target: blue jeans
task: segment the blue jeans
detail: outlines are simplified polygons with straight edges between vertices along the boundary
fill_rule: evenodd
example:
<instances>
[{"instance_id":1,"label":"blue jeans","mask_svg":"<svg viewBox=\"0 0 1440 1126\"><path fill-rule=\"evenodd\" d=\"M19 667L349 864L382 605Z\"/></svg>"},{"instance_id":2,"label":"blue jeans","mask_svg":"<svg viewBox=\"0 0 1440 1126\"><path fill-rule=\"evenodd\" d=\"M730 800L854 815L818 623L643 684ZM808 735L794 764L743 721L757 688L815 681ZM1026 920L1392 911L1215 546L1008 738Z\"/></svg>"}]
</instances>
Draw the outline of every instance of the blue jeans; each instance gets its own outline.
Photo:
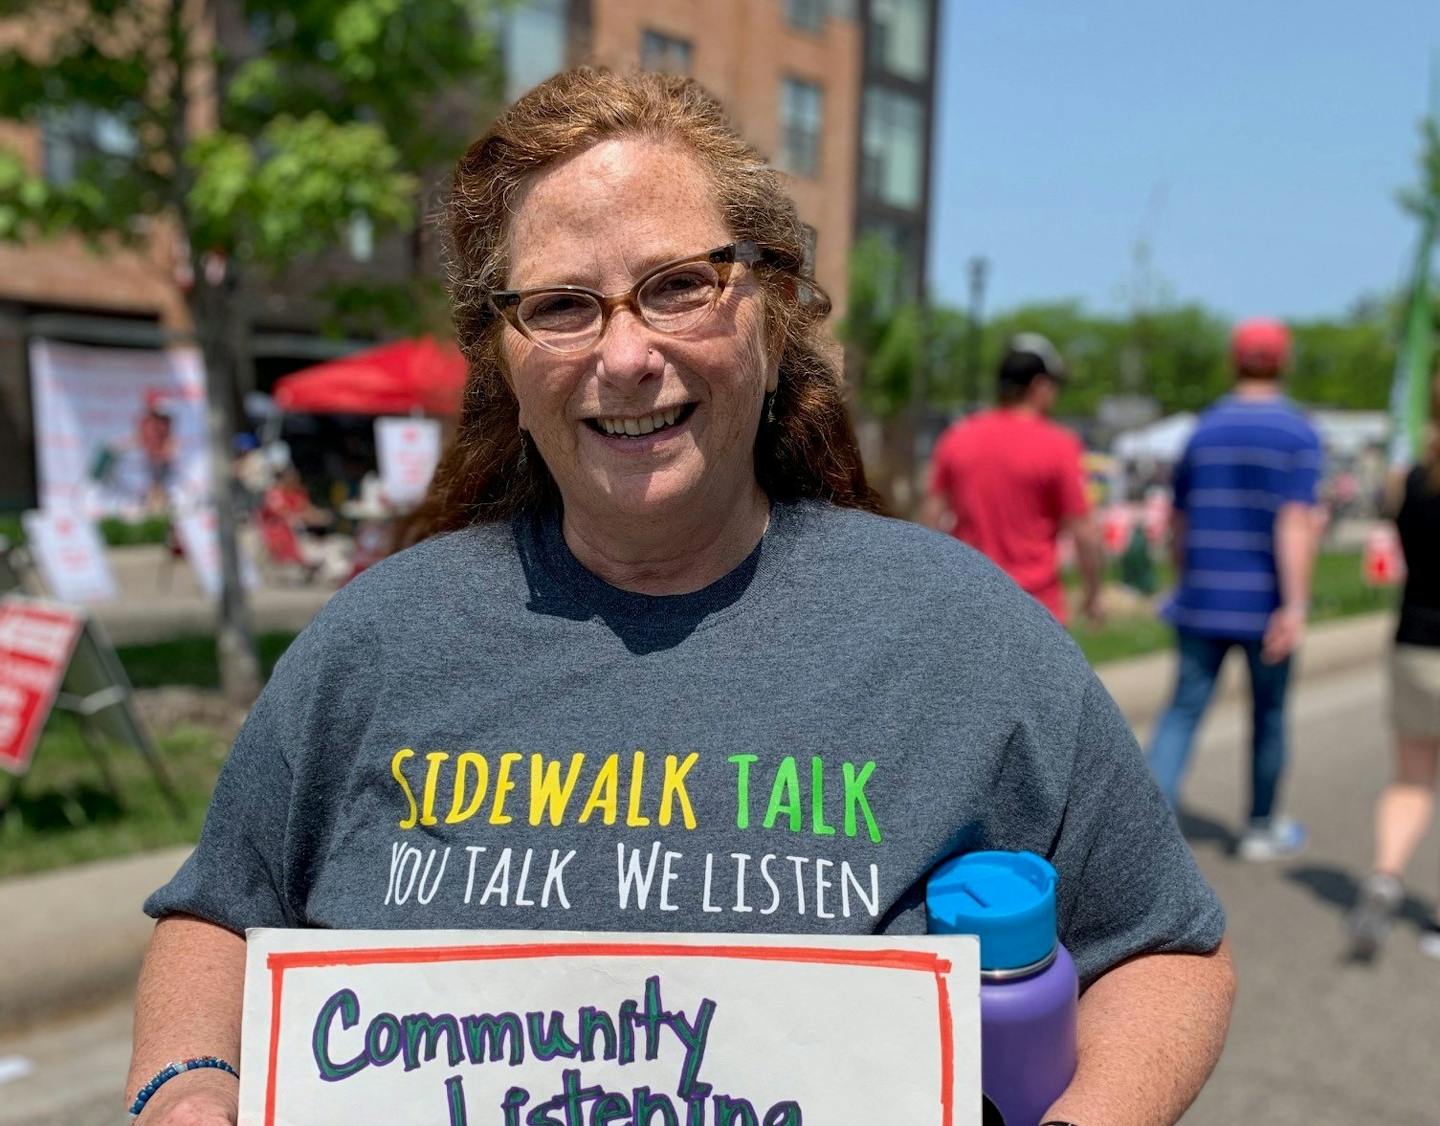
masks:
<instances>
[{"instance_id":1,"label":"blue jeans","mask_svg":"<svg viewBox=\"0 0 1440 1126\"><path fill-rule=\"evenodd\" d=\"M1194 736L1212 696L1223 659L1232 647L1242 648L1247 659L1253 701L1251 821L1264 822L1271 816L1286 758L1286 741L1284 708L1291 663L1290 657L1275 665L1261 661L1261 641L1215 638L1178 632L1179 668L1174 699L1156 728L1147 757L1149 766L1172 809L1178 806L1178 796L1193 745Z\"/></svg>"}]
</instances>

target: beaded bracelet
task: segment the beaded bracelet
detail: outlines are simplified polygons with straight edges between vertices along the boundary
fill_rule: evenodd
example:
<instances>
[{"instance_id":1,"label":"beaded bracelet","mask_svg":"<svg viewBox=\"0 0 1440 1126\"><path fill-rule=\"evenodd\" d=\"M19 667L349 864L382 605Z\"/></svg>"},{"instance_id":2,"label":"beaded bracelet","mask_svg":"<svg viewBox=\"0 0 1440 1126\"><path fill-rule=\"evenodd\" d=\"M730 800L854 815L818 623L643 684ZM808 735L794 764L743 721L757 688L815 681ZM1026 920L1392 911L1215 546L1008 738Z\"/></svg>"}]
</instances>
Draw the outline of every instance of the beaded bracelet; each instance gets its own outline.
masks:
<instances>
[{"instance_id":1,"label":"beaded bracelet","mask_svg":"<svg viewBox=\"0 0 1440 1126\"><path fill-rule=\"evenodd\" d=\"M138 1117L151 1097L168 1081L189 1070L209 1069L218 1069L238 1078L238 1073L232 1065L219 1057L205 1056L168 1064L145 1084L138 1093L129 1111L131 1119Z\"/></svg>"}]
</instances>

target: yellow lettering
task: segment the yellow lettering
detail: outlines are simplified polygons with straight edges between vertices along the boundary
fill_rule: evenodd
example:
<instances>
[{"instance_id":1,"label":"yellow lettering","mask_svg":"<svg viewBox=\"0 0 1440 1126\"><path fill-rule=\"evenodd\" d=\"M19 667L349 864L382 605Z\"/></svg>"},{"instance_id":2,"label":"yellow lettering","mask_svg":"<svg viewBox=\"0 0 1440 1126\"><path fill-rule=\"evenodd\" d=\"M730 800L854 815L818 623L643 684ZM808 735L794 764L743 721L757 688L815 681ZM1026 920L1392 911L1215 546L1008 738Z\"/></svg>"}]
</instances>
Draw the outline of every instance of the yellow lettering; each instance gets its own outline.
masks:
<instances>
[{"instance_id":1,"label":"yellow lettering","mask_svg":"<svg viewBox=\"0 0 1440 1126\"><path fill-rule=\"evenodd\" d=\"M640 814L644 768L644 750L638 749L633 753L632 768L627 807L626 826L631 827L643 827L650 825L650 819Z\"/></svg>"},{"instance_id":2,"label":"yellow lettering","mask_svg":"<svg viewBox=\"0 0 1440 1126\"><path fill-rule=\"evenodd\" d=\"M524 756L516 752L507 752L501 755L498 769L494 794L494 802L489 820L492 825L511 824L512 818L504 812L505 797L516 787L510 776L511 764L521 761Z\"/></svg>"},{"instance_id":3,"label":"yellow lettering","mask_svg":"<svg viewBox=\"0 0 1440 1126\"><path fill-rule=\"evenodd\" d=\"M591 792L579 818L581 824L586 823L597 808L602 810L604 824L612 825L616 822L618 803L618 755L612 754L607 757L593 784Z\"/></svg>"},{"instance_id":4,"label":"yellow lettering","mask_svg":"<svg viewBox=\"0 0 1440 1126\"><path fill-rule=\"evenodd\" d=\"M530 809L529 822L531 826L538 826L548 805L548 818L552 826L560 826L577 781L585 757L583 751L573 754L562 785L561 778L561 764L558 759L547 763L543 755L535 754L531 755Z\"/></svg>"},{"instance_id":5,"label":"yellow lettering","mask_svg":"<svg viewBox=\"0 0 1440 1126\"><path fill-rule=\"evenodd\" d=\"M445 820L445 824L454 824L469 820L479 811L484 799L488 782L488 762L482 754L472 751L461 754L457 760L451 809ZM466 794L466 780L467 766L473 766L476 779L475 788L468 804L462 807Z\"/></svg>"},{"instance_id":6,"label":"yellow lettering","mask_svg":"<svg viewBox=\"0 0 1440 1126\"><path fill-rule=\"evenodd\" d=\"M659 824L666 827L671 823L672 802L677 796L682 807L684 824L687 830L693 830L696 826L696 821L684 782L685 777L699 759L698 752L691 752L677 770L678 758L673 755L666 755L665 769L659 817Z\"/></svg>"},{"instance_id":7,"label":"yellow lettering","mask_svg":"<svg viewBox=\"0 0 1440 1126\"><path fill-rule=\"evenodd\" d=\"M391 771L392 775L403 791L409 810L408 816L401 820L397 826L402 830L408 830L414 828L417 822L418 813L415 798L402 771L402 763L408 759L414 757L415 751L410 748L403 748L396 751L392 758Z\"/></svg>"},{"instance_id":8,"label":"yellow lettering","mask_svg":"<svg viewBox=\"0 0 1440 1126\"><path fill-rule=\"evenodd\" d=\"M423 795L423 812L419 823L424 826L433 826L439 822L434 813L434 808L439 775L441 765L450 757L448 752L436 751L426 755L428 765Z\"/></svg>"}]
</instances>

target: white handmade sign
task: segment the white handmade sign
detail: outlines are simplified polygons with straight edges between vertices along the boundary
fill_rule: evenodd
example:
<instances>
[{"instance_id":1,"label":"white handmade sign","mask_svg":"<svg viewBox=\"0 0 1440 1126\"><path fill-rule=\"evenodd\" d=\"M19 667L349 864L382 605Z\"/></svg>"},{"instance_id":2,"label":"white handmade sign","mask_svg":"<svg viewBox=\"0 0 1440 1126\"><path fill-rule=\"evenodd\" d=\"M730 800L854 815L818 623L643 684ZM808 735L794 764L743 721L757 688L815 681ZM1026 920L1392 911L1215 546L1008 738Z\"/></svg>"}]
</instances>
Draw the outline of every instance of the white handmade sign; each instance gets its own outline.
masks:
<instances>
[{"instance_id":1,"label":"white handmade sign","mask_svg":"<svg viewBox=\"0 0 1440 1126\"><path fill-rule=\"evenodd\" d=\"M211 598L219 598L222 586L222 565L218 527L218 516L214 507L208 505L184 509L174 515L172 522L184 556L204 593ZM240 547L240 561L241 579L248 590L258 587L258 575L251 557Z\"/></svg>"},{"instance_id":2,"label":"white handmade sign","mask_svg":"<svg viewBox=\"0 0 1440 1126\"><path fill-rule=\"evenodd\" d=\"M66 602L94 603L112 600L118 596L118 589L106 555L102 539L94 522L74 512L63 511L31 511L23 514L22 521L28 547L46 587L56 599Z\"/></svg>"},{"instance_id":3,"label":"white handmade sign","mask_svg":"<svg viewBox=\"0 0 1440 1126\"><path fill-rule=\"evenodd\" d=\"M981 1120L978 943L972 936L824 937L733 935L630 935L551 932L250 930L248 937L239 1126L320 1126L340 1122L383 1122L390 1126L843 1126L856 1123L904 1123L908 1126L978 1126Z\"/></svg>"},{"instance_id":4,"label":"white handmade sign","mask_svg":"<svg viewBox=\"0 0 1440 1126\"><path fill-rule=\"evenodd\" d=\"M377 459L386 495L392 504L402 508L413 506L423 499L440 456L441 430L439 421L422 418L387 418L375 420Z\"/></svg>"}]
</instances>

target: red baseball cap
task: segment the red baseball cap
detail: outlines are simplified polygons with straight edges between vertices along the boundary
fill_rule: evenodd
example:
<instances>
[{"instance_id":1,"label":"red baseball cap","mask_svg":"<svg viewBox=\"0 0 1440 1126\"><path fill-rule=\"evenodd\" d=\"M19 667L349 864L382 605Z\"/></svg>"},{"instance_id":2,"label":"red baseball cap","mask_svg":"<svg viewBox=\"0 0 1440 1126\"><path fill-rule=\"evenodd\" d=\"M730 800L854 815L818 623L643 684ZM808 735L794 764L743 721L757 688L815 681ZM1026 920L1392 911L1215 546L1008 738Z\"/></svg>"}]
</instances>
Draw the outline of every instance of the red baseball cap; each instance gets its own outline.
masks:
<instances>
[{"instance_id":1,"label":"red baseball cap","mask_svg":"<svg viewBox=\"0 0 1440 1126\"><path fill-rule=\"evenodd\" d=\"M1291 347L1290 333L1283 323L1269 318L1251 318L1235 326L1231 340L1231 359L1238 372L1271 375L1278 374L1289 362Z\"/></svg>"}]
</instances>

